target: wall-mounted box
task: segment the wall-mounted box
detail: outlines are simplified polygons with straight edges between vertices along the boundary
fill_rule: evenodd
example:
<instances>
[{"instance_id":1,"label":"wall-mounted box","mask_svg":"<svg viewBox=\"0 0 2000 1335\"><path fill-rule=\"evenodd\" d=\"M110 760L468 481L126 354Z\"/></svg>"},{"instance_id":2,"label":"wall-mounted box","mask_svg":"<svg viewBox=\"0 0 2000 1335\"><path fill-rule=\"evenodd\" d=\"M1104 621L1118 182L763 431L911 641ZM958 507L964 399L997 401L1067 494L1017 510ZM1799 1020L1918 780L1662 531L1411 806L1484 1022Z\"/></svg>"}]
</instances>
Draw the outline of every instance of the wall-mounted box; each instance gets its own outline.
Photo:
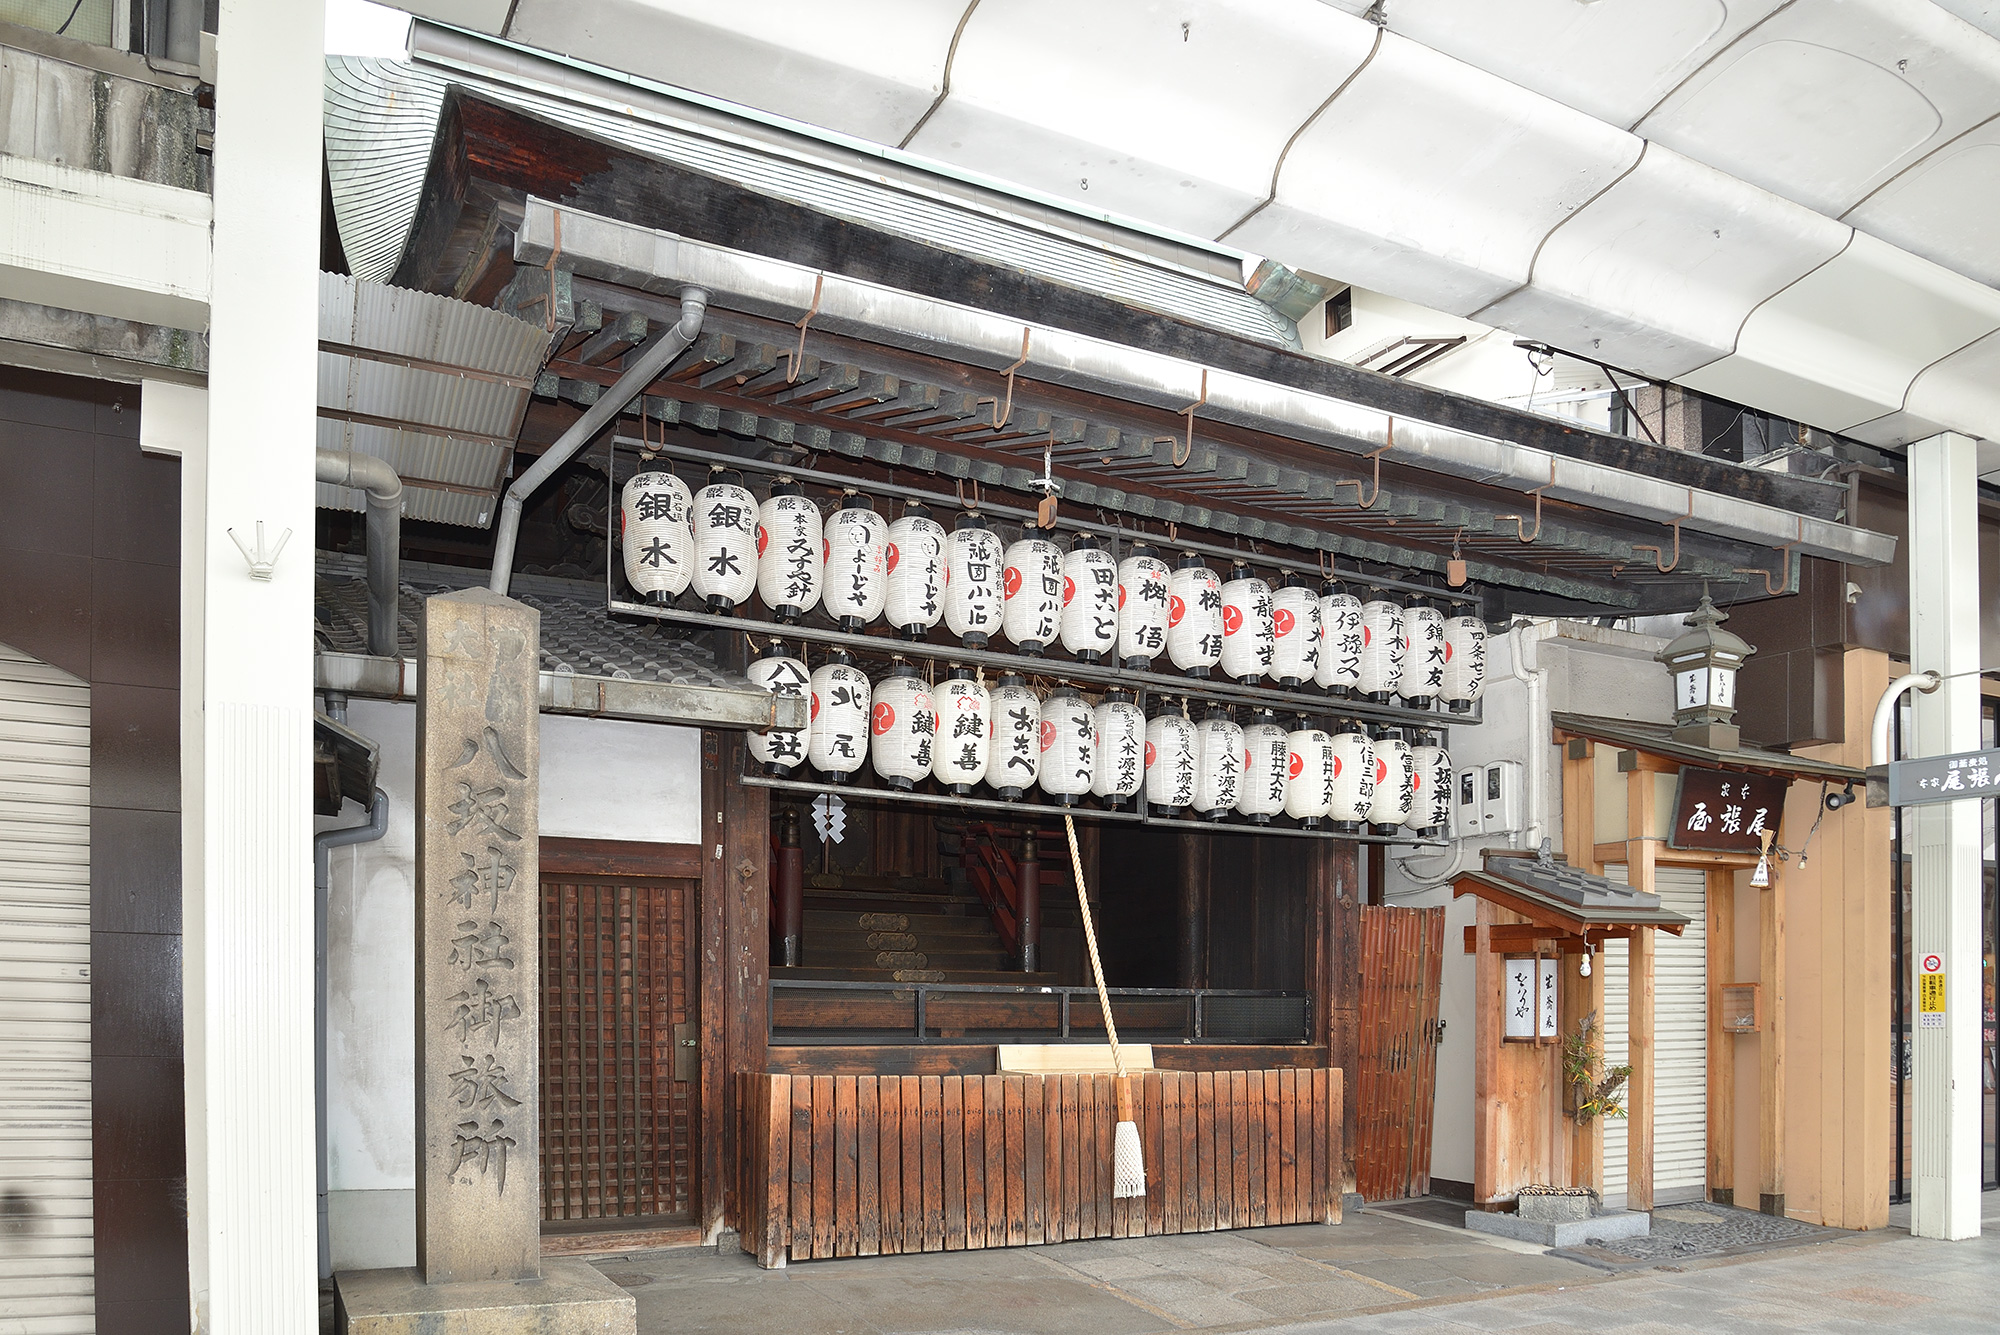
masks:
<instances>
[{"instance_id":1,"label":"wall-mounted box","mask_svg":"<svg viewBox=\"0 0 2000 1335\"><path fill-rule=\"evenodd\" d=\"M1757 982L1720 985L1719 1015L1721 1031L1725 1033L1758 1033L1763 1026L1761 987Z\"/></svg>"},{"instance_id":2,"label":"wall-mounted box","mask_svg":"<svg viewBox=\"0 0 2000 1335\"><path fill-rule=\"evenodd\" d=\"M1523 829L1522 763L1515 761L1497 761L1483 766L1480 772L1481 833L1489 836L1514 833Z\"/></svg>"},{"instance_id":3,"label":"wall-mounted box","mask_svg":"<svg viewBox=\"0 0 2000 1335\"><path fill-rule=\"evenodd\" d=\"M1461 769L1457 773L1453 817L1453 837L1462 837L1483 833L1483 767Z\"/></svg>"}]
</instances>

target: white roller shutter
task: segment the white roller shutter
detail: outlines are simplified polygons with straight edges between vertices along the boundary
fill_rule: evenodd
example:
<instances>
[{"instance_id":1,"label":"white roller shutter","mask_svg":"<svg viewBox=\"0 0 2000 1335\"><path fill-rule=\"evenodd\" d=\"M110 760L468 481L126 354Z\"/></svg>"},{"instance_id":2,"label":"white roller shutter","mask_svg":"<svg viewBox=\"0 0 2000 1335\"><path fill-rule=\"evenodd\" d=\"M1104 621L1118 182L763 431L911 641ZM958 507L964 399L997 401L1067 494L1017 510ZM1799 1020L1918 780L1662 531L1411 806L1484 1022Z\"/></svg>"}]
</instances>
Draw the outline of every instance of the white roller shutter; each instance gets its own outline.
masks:
<instances>
[{"instance_id":1,"label":"white roller shutter","mask_svg":"<svg viewBox=\"0 0 2000 1335\"><path fill-rule=\"evenodd\" d=\"M1655 887L1663 906L1692 920L1679 938L1667 932L1655 932L1655 1053L1654 1204L1704 1199L1706 1179L1707 1014L1705 876L1700 868L1655 867ZM1625 1064L1629 1051L1629 957L1626 942L1606 942L1602 963L1605 985L1605 1066ZM1605 1126L1604 1193L1607 1205L1623 1205L1627 1187L1627 1129L1624 1119L1610 1119ZM1625 882L1626 867L1615 864L1604 869L1608 879Z\"/></svg>"},{"instance_id":2,"label":"white roller shutter","mask_svg":"<svg viewBox=\"0 0 2000 1335\"><path fill-rule=\"evenodd\" d=\"M90 1055L89 822L89 687L60 671L0 644L0 1209L7 1235L0 1238L0 1329L47 1335L87 1335L94 1330Z\"/></svg>"}]
</instances>

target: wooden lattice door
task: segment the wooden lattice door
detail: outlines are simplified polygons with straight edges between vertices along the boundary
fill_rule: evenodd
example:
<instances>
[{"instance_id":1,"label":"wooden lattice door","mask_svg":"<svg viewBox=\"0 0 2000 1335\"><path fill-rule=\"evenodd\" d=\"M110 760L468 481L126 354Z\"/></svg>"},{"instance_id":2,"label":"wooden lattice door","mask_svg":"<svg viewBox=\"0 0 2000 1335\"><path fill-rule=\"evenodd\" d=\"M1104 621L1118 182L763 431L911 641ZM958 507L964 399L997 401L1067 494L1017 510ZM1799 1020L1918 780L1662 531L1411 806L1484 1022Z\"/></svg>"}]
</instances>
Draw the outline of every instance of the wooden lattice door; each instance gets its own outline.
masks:
<instances>
[{"instance_id":1,"label":"wooden lattice door","mask_svg":"<svg viewBox=\"0 0 2000 1335\"><path fill-rule=\"evenodd\" d=\"M1357 1101L1355 1161L1358 1191L1370 1202L1429 1194L1445 910L1372 906L1362 908L1360 1056L1355 1093Z\"/></svg>"},{"instance_id":2,"label":"wooden lattice door","mask_svg":"<svg viewBox=\"0 0 2000 1335\"><path fill-rule=\"evenodd\" d=\"M692 1221L697 1192L699 1089L694 1004L696 974L692 941L699 881L629 873L627 858L593 859L572 849L551 860L545 840L542 927L542 1216L546 1225L641 1226ZM604 875L577 870L596 865Z\"/></svg>"}]
</instances>

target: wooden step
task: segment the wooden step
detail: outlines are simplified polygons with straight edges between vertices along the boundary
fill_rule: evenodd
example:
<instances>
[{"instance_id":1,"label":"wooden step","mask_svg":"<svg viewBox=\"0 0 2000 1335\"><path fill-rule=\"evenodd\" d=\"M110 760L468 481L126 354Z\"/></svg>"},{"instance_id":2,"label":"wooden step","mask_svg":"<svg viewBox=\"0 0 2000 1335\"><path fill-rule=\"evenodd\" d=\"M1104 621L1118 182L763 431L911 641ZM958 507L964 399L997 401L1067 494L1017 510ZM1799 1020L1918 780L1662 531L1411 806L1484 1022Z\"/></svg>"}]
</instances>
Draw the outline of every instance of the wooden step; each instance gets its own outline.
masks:
<instances>
[{"instance_id":1,"label":"wooden step","mask_svg":"<svg viewBox=\"0 0 2000 1335\"><path fill-rule=\"evenodd\" d=\"M909 971L875 968L847 967L825 967L804 965L796 967L773 966L770 971L773 980L894 982L934 982L992 984L1030 986L1057 986L1062 982L1056 974L1047 972L1025 973L1015 970L973 970L951 971L929 969Z\"/></svg>"},{"instance_id":2,"label":"wooden step","mask_svg":"<svg viewBox=\"0 0 2000 1335\"><path fill-rule=\"evenodd\" d=\"M801 962L804 967L879 968L893 971L913 969L946 972L954 975L964 972L1005 971L1010 957L1001 949L940 951L934 950L842 949L819 946L809 937L804 943Z\"/></svg>"},{"instance_id":3,"label":"wooden step","mask_svg":"<svg viewBox=\"0 0 2000 1335\"><path fill-rule=\"evenodd\" d=\"M904 932L924 937L990 937L994 931L989 916L984 912L948 915L935 913L861 912L846 910L808 908L804 915L804 930L810 936L832 933Z\"/></svg>"}]
</instances>

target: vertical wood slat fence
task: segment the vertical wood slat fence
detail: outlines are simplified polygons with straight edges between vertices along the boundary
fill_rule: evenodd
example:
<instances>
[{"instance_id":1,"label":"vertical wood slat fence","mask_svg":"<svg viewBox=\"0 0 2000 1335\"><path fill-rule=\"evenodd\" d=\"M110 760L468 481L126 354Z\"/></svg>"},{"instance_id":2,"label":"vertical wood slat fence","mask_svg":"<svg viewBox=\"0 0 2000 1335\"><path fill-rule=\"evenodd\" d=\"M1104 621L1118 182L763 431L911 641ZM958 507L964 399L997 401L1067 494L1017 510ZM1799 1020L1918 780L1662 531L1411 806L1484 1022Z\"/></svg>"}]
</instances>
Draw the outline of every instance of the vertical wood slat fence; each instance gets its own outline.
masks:
<instances>
[{"instance_id":1,"label":"vertical wood slat fence","mask_svg":"<svg viewBox=\"0 0 2000 1335\"><path fill-rule=\"evenodd\" d=\"M1112 1199L1114 1083L1110 1075L818 1076L739 1074L739 1228L743 1246L767 1269L795 1260L959 1250L1340 1220L1342 1070L1288 1069L1208 1072L1149 1071L1133 1077L1148 1185L1145 1198Z\"/></svg>"},{"instance_id":2,"label":"vertical wood slat fence","mask_svg":"<svg viewBox=\"0 0 2000 1335\"><path fill-rule=\"evenodd\" d=\"M1429 1192L1445 909L1371 906L1361 909L1362 981L1360 1048L1362 1055L1356 1075L1357 1119L1355 1152L1356 1186L1365 1200L1374 1201L1425 1195Z\"/></svg>"}]
</instances>

